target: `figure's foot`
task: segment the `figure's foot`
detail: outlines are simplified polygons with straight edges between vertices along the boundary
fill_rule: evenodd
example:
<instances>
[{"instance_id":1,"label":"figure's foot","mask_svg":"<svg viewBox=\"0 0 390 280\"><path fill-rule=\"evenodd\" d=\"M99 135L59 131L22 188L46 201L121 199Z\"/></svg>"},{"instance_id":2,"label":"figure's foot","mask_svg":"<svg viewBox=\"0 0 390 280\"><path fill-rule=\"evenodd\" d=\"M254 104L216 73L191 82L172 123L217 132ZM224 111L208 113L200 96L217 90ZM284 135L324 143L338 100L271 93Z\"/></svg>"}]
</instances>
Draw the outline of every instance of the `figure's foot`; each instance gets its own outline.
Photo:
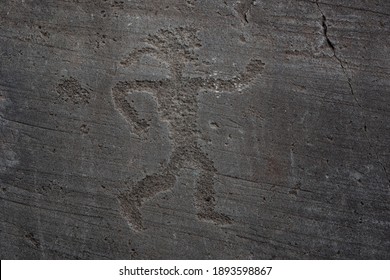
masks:
<instances>
[{"instance_id":1,"label":"figure's foot","mask_svg":"<svg viewBox=\"0 0 390 280\"><path fill-rule=\"evenodd\" d=\"M136 231L140 231L144 230L144 227L142 221L142 217L139 209L141 205L140 201L136 198L132 198L130 194L124 194L118 197L118 198L121 214L125 219L130 227L134 229Z\"/></svg>"},{"instance_id":2,"label":"figure's foot","mask_svg":"<svg viewBox=\"0 0 390 280\"><path fill-rule=\"evenodd\" d=\"M163 172L158 174L148 175L143 179L135 184L135 186L129 191L119 196L118 199L122 216L125 218L130 227L137 231L141 231L145 229L143 225L140 209L143 203L156 195L161 192L166 191L170 189L174 186L176 178L168 169Z\"/></svg>"},{"instance_id":3,"label":"figure's foot","mask_svg":"<svg viewBox=\"0 0 390 280\"><path fill-rule=\"evenodd\" d=\"M209 211L207 212L202 212L197 214L198 218L201 220L209 221L219 225L225 225L230 224L234 221L231 218L224 214L213 211Z\"/></svg>"}]
</instances>

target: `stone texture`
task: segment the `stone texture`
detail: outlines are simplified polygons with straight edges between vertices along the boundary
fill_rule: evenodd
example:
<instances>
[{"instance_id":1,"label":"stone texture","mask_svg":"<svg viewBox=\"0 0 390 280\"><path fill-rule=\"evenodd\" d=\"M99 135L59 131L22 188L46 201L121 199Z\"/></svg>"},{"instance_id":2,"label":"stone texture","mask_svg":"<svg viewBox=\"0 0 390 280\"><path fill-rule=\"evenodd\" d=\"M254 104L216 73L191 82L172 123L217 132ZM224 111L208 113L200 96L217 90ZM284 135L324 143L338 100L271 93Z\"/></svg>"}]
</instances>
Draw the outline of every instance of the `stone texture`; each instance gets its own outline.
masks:
<instances>
[{"instance_id":1,"label":"stone texture","mask_svg":"<svg viewBox=\"0 0 390 280\"><path fill-rule=\"evenodd\" d=\"M71 0L63 1L3 0L0 6L0 256L4 259L347 259L389 259L390 252L390 2L382 0L273 1L223 0L154 1Z\"/></svg>"}]
</instances>

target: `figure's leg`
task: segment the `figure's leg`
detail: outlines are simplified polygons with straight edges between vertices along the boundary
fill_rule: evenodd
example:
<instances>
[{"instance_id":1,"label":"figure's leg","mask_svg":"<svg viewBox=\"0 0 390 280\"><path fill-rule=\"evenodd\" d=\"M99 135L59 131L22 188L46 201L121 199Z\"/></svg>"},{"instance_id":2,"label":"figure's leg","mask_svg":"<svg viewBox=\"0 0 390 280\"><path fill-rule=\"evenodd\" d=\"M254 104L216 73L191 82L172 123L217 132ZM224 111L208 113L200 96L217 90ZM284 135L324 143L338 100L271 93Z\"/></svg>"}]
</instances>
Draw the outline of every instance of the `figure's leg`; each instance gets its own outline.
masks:
<instances>
[{"instance_id":1,"label":"figure's leg","mask_svg":"<svg viewBox=\"0 0 390 280\"><path fill-rule=\"evenodd\" d=\"M215 198L215 193L213 183L213 174L207 171L202 171L197 181L197 185L195 197L196 201L196 205L199 211L197 215L199 219L205 220L209 220L215 223L220 224L230 224L232 221L232 219L226 215L218 212L215 209L216 205Z\"/></svg>"},{"instance_id":2,"label":"figure's leg","mask_svg":"<svg viewBox=\"0 0 390 280\"><path fill-rule=\"evenodd\" d=\"M173 187L176 179L174 175L170 171L167 167L163 172L147 176L136 184L136 186L130 191L122 195L118 198L122 214L126 219L129 224L137 231L143 230L144 228L140 208L144 202L154 196L160 192L167 191Z\"/></svg>"},{"instance_id":3,"label":"figure's leg","mask_svg":"<svg viewBox=\"0 0 390 280\"><path fill-rule=\"evenodd\" d=\"M215 210L216 204L215 198L214 181L214 177L216 170L214 166L212 161L199 149L197 149L194 155L194 158L199 165L201 172L198 177L195 195L195 203L198 210L198 218L205 220L209 220L215 223L220 224L230 224L232 221L232 219L226 215L220 213Z\"/></svg>"},{"instance_id":4,"label":"figure's leg","mask_svg":"<svg viewBox=\"0 0 390 280\"><path fill-rule=\"evenodd\" d=\"M139 198L135 197L130 193L126 193L119 196L118 198L121 214L132 228L137 231L140 231L144 229L142 221L142 217L140 212L141 202Z\"/></svg>"}]
</instances>

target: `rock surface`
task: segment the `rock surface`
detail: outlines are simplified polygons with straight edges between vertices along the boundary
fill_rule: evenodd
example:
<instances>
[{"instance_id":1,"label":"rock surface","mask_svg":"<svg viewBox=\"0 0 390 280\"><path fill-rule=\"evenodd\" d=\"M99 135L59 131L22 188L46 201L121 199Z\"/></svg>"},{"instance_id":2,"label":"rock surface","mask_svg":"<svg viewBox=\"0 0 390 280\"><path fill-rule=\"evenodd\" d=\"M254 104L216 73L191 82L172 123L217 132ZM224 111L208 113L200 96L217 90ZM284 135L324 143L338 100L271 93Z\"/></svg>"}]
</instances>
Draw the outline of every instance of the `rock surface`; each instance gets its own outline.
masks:
<instances>
[{"instance_id":1,"label":"rock surface","mask_svg":"<svg viewBox=\"0 0 390 280\"><path fill-rule=\"evenodd\" d=\"M0 258L5 259L375 259L390 259L390 2L383 0L322 1L202 0L123 1L101 0L68 1L4 0L0 7Z\"/></svg>"}]
</instances>

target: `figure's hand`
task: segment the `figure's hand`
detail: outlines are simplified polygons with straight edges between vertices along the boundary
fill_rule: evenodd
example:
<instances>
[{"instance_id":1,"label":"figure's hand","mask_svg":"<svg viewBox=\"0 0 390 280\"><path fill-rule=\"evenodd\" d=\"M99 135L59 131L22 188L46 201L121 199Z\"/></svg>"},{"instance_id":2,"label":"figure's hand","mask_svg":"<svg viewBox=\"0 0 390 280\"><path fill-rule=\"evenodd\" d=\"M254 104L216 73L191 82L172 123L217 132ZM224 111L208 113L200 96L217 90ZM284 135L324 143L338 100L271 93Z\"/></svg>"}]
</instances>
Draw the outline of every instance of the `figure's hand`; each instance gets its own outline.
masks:
<instances>
[{"instance_id":1,"label":"figure's hand","mask_svg":"<svg viewBox=\"0 0 390 280\"><path fill-rule=\"evenodd\" d=\"M207 78L204 82L202 87L206 89L216 90L229 91L241 90L242 89L248 87L251 82L261 73L264 68L264 64L261 60L257 59L251 59L245 68L245 72L241 73L237 76L236 76L231 79L225 80L218 78Z\"/></svg>"}]
</instances>

